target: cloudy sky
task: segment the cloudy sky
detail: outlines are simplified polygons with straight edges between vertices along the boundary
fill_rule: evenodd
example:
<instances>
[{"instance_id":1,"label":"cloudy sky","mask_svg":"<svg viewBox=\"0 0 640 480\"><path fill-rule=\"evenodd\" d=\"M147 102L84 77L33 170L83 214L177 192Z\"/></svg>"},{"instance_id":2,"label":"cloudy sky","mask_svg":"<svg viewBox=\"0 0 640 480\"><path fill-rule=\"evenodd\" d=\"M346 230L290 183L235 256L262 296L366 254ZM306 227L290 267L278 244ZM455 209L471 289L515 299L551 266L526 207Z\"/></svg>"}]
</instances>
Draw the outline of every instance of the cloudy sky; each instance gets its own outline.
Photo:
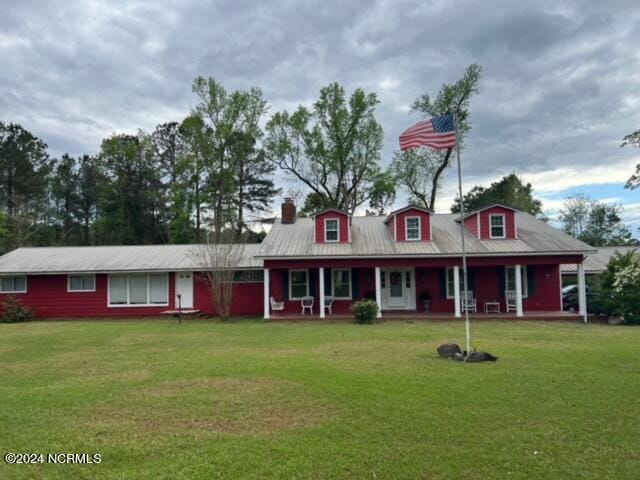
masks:
<instances>
[{"instance_id":1,"label":"cloudy sky","mask_svg":"<svg viewBox=\"0 0 640 480\"><path fill-rule=\"evenodd\" d=\"M387 135L382 162L388 163L400 132L420 118L409 114L409 104L424 91L435 94L442 83L456 81L471 62L484 67L480 94L472 102L472 129L463 158L464 184L489 183L514 170L532 183L550 215L557 211L566 196L579 191L625 206L625 220L640 228L640 192L621 188L640 159L640 149L618 147L623 136L640 127L640 12L636 1L570 1L530 2L404 1L352 2L331 0L254 2L244 1L90 1L0 0L0 121L19 123L48 142L53 155L97 153L101 139L115 132L133 132L139 128L150 130L158 123L182 119L195 103L190 84L197 75L215 76L229 89L262 87L273 111L313 102L322 86L336 80L350 89L361 87L380 94L378 117ZM448 171L437 210L447 211L454 195L455 170Z\"/></svg>"}]
</instances>

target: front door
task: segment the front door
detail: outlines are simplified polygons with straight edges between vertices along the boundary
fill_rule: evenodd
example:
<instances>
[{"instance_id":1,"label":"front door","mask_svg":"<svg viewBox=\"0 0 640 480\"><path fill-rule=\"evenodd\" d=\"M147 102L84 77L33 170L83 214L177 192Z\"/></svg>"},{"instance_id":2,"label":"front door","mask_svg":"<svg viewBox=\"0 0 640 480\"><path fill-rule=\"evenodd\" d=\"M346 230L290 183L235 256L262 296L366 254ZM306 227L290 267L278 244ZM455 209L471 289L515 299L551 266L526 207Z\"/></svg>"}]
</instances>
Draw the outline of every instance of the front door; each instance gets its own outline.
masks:
<instances>
[{"instance_id":1,"label":"front door","mask_svg":"<svg viewBox=\"0 0 640 480\"><path fill-rule=\"evenodd\" d=\"M176 294L175 305L176 309L180 305L182 309L193 309L193 272L176 272ZM181 295L180 302L178 300L178 295Z\"/></svg>"},{"instance_id":2,"label":"front door","mask_svg":"<svg viewBox=\"0 0 640 480\"><path fill-rule=\"evenodd\" d=\"M414 269L389 269L382 272L383 278L383 302L382 309L412 310L416 308L415 301L415 290Z\"/></svg>"}]
</instances>

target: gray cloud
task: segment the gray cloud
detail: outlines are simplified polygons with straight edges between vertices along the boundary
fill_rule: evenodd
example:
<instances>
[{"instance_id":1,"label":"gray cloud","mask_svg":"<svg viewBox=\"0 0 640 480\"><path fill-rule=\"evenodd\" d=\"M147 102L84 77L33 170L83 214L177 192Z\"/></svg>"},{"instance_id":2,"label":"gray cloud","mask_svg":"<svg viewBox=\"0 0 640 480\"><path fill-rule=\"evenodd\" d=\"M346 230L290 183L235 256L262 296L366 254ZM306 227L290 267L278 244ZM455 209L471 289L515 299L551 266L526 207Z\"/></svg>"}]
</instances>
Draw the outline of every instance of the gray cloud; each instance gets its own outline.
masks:
<instances>
[{"instance_id":1,"label":"gray cloud","mask_svg":"<svg viewBox=\"0 0 640 480\"><path fill-rule=\"evenodd\" d=\"M464 156L468 183L492 180L514 169L527 175L560 168L578 168L585 172L585 184L595 183L588 170L606 164L627 166L638 150L616 148L621 136L640 126L640 60L636 47L640 42L640 13L632 2L526 2L416 1L340 2L333 0L310 2L281 1L258 4L249 1L191 2L161 2L1 1L0 42L0 121L17 121L47 141L56 156L67 151L73 154L97 152L101 139L114 132L153 128L157 123L181 119L195 103L190 84L197 75L214 75L230 89L261 86L274 111L313 101L320 87L333 81L378 92L381 103L377 114L387 134L383 162L388 162L397 146L397 135L419 117L408 115L408 107L421 92L436 93L442 83L456 81L471 62L484 66L480 95L471 102L473 127Z\"/></svg>"}]
</instances>

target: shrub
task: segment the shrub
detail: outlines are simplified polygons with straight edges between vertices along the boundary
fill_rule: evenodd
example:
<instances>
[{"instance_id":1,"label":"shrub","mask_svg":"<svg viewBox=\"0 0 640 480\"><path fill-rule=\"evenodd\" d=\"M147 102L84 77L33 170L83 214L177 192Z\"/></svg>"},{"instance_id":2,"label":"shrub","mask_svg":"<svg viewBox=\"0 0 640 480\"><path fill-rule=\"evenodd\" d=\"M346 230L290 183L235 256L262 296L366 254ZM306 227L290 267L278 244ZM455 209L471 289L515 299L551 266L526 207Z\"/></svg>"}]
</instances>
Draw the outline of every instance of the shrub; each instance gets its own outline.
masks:
<instances>
[{"instance_id":1,"label":"shrub","mask_svg":"<svg viewBox=\"0 0 640 480\"><path fill-rule=\"evenodd\" d=\"M29 321L33 319L33 314L32 310L25 306L23 304L18 298L12 295L8 295L3 302L3 314L0 320L4 323L16 323Z\"/></svg>"},{"instance_id":2,"label":"shrub","mask_svg":"<svg viewBox=\"0 0 640 480\"><path fill-rule=\"evenodd\" d=\"M602 280L602 286L604 303L605 309L608 314L622 317L626 324L640 324L640 254L629 252L623 255L617 254L612 257L604 274Z\"/></svg>"},{"instance_id":3,"label":"shrub","mask_svg":"<svg viewBox=\"0 0 640 480\"><path fill-rule=\"evenodd\" d=\"M356 323L365 324L369 324L373 322L378 312L378 306L376 302L371 300L361 300L356 302L351 306L351 310L354 315L356 319Z\"/></svg>"}]
</instances>

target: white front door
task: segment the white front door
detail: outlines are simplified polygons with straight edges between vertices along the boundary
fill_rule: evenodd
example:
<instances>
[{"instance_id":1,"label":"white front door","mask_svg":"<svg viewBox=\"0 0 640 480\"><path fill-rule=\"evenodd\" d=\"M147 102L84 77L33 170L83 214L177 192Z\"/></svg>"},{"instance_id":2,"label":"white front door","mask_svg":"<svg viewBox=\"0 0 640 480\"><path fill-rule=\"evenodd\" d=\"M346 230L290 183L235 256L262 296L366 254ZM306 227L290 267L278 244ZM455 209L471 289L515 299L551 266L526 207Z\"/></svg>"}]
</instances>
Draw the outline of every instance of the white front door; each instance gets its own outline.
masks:
<instances>
[{"instance_id":1,"label":"white front door","mask_svg":"<svg viewBox=\"0 0 640 480\"><path fill-rule=\"evenodd\" d=\"M175 305L176 309L180 305L182 309L192 309L194 305L193 304L194 299L193 290L193 272L176 272L176 292ZM180 303L177 295L181 295Z\"/></svg>"},{"instance_id":2,"label":"white front door","mask_svg":"<svg viewBox=\"0 0 640 480\"><path fill-rule=\"evenodd\" d=\"M412 310L416 308L415 301L415 282L413 269L389 269L382 272L384 279L383 283L384 287L382 309L401 309Z\"/></svg>"}]
</instances>

